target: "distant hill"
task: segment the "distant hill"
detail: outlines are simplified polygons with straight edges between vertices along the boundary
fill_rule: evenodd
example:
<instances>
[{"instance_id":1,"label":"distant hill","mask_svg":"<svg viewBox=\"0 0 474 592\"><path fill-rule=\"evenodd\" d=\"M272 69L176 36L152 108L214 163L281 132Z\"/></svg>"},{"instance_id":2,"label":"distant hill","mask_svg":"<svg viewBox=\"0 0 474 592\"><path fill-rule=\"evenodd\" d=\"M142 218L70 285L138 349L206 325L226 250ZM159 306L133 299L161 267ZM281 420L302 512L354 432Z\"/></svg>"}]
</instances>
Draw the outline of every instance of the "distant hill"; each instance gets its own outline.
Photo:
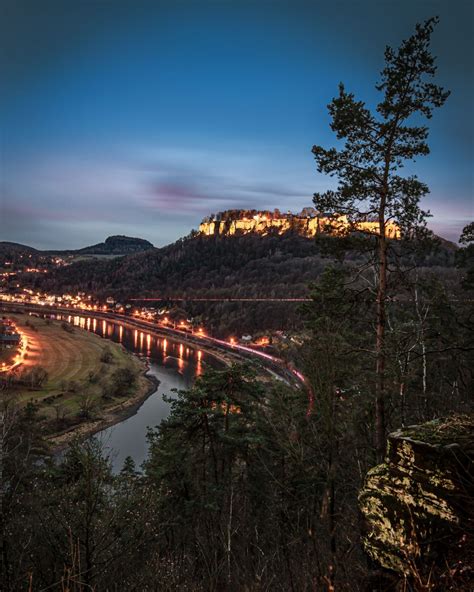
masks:
<instances>
[{"instance_id":1,"label":"distant hill","mask_svg":"<svg viewBox=\"0 0 474 592\"><path fill-rule=\"evenodd\" d=\"M53 256L68 257L82 255L128 255L148 251L155 248L152 243L144 239L129 237L121 235L115 235L107 238L104 242L78 249L62 250L39 250L22 244L10 242L0 242L0 264L8 260L17 261L22 258L48 258Z\"/></svg>"},{"instance_id":2,"label":"distant hill","mask_svg":"<svg viewBox=\"0 0 474 592\"><path fill-rule=\"evenodd\" d=\"M96 245L79 250L83 253L99 253L122 254L129 254L147 251L154 249L154 245L150 242L144 239L129 237L122 235L115 235L107 238L104 243L100 243Z\"/></svg>"},{"instance_id":3,"label":"distant hill","mask_svg":"<svg viewBox=\"0 0 474 592\"><path fill-rule=\"evenodd\" d=\"M47 266L51 265L53 257L49 254L23 244L8 242L0 242L0 269L4 269L10 271L38 266L38 265Z\"/></svg>"},{"instance_id":4,"label":"distant hill","mask_svg":"<svg viewBox=\"0 0 474 592\"><path fill-rule=\"evenodd\" d=\"M71 254L84 255L88 254L93 255L125 255L147 251L155 248L152 243L144 239L129 237L122 235L109 236L104 242L90 246L75 250L65 251L50 251L48 252L56 255L63 254Z\"/></svg>"},{"instance_id":5,"label":"distant hill","mask_svg":"<svg viewBox=\"0 0 474 592\"><path fill-rule=\"evenodd\" d=\"M13 257L19 254L38 254L42 252L30 246L17 243L4 241L0 241L0 255L3 257L10 255Z\"/></svg>"}]
</instances>

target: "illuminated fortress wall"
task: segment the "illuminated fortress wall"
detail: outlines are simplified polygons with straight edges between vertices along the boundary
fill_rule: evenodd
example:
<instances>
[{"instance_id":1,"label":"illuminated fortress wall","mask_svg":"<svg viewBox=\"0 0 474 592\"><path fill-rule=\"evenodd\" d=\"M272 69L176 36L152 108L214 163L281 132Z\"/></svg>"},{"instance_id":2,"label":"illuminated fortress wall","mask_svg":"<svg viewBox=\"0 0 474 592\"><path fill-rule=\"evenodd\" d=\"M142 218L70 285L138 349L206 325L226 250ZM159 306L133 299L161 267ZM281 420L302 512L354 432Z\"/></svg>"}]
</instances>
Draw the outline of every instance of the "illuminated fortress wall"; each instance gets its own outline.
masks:
<instances>
[{"instance_id":1,"label":"illuminated fortress wall","mask_svg":"<svg viewBox=\"0 0 474 592\"><path fill-rule=\"evenodd\" d=\"M277 210L273 212L268 212L241 210L230 210L204 219L199 227L199 233L209 236L216 235L225 235L230 236L240 234L256 233L264 235L275 231L282 234L291 230L307 237L313 237L320 233L330 233L341 236L351 231L358 231L371 234L378 234L379 227L377 222L365 221L353 224L349 224L346 216L341 216L336 219L317 215L317 213L305 213L305 209L301 214L280 214ZM394 239L400 239L400 229L395 223L386 223L386 237Z\"/></svg>"}]
</instances>

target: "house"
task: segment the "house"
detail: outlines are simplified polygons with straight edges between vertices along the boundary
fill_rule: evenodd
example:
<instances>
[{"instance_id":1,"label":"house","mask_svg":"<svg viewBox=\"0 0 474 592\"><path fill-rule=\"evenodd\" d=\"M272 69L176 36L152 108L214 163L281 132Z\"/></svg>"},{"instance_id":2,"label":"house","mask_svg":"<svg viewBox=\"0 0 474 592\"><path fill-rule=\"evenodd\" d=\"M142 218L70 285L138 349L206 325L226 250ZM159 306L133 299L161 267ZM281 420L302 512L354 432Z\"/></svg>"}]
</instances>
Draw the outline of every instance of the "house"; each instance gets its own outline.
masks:
<instances>
[{"instance_id":1,"label":"house","mask_svg":"<svg viewBox=\"0 0 474 592\"><path fill-rule=\"evenodd\" d=\"M15 326L11 320L5 317L0 320L0 349L8 349L19 346L21 342L21 335L16 332Z\"/></svg>"},{"instance_id":2,"label":"house","mask_svg":"<svg viewBox=\"0 0 474 592\"><path fill-rule=\"evenodd\" d=\"M0 336L0 349L8 349L14 347L19 346L21 341L21 336L17 333L2 333Z\"/></svg>"}]
</instances>

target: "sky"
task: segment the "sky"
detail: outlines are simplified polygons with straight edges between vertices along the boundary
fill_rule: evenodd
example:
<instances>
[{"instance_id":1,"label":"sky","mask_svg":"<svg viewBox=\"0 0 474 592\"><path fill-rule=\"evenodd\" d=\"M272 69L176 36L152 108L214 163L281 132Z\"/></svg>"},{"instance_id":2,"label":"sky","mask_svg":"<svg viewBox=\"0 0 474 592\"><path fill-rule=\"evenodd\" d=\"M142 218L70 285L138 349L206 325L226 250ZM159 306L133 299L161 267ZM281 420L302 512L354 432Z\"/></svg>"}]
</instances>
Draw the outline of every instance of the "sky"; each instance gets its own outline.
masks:
<instances>
[{"instance_id":1,"label":"sky","mask_svg":"<svg viewBox=\"0 0 474 592\"><path fill-rule=\"evenodd\" d=\"M414 170L432 191L421 204L432 213L428 226L443 237L456 241L464 225L473 219L474 166L473 57L474 3L470 0L350 0L333 1L159 0L2 0L0 20L0 239L18 242L45 249L76 248L100 242L113 233L141 237L160 247L188 234L206 215L231 208L298 210L312 205L312 193L332 187L335 181L318 173L311 151L312 145L335 146L327 108L341 81L371 108L380 98L374 88L383 65L383 51L387 44L395 47L412 33L415 23L438 14L441 20L433 36L433 53L438 56L437 82L453 92L444 107L436 111L430 123L430 155L417 161Z\"/></svg>"}]
</instances>

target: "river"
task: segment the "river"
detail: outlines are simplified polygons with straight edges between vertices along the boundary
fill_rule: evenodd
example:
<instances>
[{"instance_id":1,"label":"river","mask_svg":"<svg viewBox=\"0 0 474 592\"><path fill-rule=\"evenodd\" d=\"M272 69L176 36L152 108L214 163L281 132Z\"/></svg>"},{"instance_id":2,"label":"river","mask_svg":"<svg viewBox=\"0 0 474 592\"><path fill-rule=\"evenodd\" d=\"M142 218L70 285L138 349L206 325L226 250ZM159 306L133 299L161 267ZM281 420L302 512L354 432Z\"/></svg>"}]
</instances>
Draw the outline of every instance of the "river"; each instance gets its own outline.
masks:
<instances>
[{"instance_id":1,"label":"river","mask_svg":"<svg viewBox=\"0 0 474 592\"><path fill-rule=\"evenodd\" d=\"M106 320L70 315L51 315L52 318L68 321L75 325L118 343L146 360L149 366L149 373L159 381L159 387L144 401L135 414L111 427L100 432L94 436L102 441L111 460L113 472L119 472L127 455L132 457L138 469L147 456L148 447L146 436L148 427L155 427L170 414L170 405L163 400L163 396L174 398L176 395L174 389L187 389L192 385L196 377L201 374L206 366L220 367L222 363L210 354L176 340L155 336L143 331L126 327Z\"/></svg>"}]
</instances>

